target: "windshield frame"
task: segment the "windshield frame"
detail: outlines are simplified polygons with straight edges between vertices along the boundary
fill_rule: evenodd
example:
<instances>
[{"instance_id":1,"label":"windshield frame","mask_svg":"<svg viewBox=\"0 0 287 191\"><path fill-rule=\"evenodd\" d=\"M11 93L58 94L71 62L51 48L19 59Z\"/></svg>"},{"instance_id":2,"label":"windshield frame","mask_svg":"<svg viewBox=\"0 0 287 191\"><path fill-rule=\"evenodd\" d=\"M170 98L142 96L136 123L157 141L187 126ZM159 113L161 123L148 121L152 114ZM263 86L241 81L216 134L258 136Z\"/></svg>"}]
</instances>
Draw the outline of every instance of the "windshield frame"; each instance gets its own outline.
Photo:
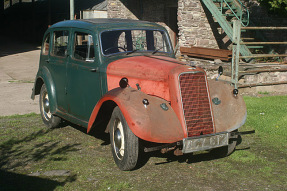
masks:
<instances>
[{"instance_id":1,"label":"windshield frame","mask_svg":"<svg viewBox=\"0 0 287 191\"><path fill-rule=\"evenodd\" d=\"M104 54L103 48L102 35L102 34L106 32L117 31L131 31L135 30L150 31L157 31L161 33L163 38L166 42L166 46L167 46L168 50L167 52L159 51L157 51L157 53L168 54L172 54L173 52L173 48L168 34L167 31L161 29L149 28L123 28L119 29L112 29L104 30L100 32L99 37L100 47L101 53L104 57L108 57L116 55L121 55L123 54L128 56L134 54L131 52L138 53L142 53L142 54L146 53L151 54L157 50L136 50L136 49L129 51L112 53L110 54Z\"/></svg>"}]
</instances>

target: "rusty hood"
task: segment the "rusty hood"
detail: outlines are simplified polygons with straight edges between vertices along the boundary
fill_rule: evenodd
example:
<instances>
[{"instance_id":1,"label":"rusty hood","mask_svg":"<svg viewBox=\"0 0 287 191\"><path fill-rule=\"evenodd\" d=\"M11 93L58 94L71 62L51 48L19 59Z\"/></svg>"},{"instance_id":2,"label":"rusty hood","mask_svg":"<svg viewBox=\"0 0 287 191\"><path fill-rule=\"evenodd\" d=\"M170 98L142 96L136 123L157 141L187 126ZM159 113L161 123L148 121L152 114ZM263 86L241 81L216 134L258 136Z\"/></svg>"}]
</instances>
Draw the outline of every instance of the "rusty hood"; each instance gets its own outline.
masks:
<instances>
[{"instance_id":1,"label":"rusty hood","mask_svg":"<svg viewBox=\"0 0 287 191\"><path fill-rule=\"evenodd\" d=\"M150 95L154 95L162 98L170 102L170 98L169 79L172 71L177 70L183 71L187 70L190 66L185 63L172 58L160 56L138 56L136 57L131 57L118 60L113 62L108 65L107 70L107 82L109 91L115 88L119 87L119 83L120 79L124 77L128 78L130 86L134 88L140 88L144 92Z\"/></svg>"}]
</instances>

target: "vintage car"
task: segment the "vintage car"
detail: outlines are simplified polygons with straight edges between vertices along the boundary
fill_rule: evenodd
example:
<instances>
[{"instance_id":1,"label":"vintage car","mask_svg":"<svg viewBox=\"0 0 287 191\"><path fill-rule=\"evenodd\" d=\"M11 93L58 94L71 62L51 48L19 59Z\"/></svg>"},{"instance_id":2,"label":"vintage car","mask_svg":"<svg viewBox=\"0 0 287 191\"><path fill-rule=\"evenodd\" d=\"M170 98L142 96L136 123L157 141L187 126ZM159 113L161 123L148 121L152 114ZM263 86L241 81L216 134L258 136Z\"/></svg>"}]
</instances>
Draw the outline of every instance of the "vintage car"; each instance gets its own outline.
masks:
<instances>
[{"instance_id":1,"label":"vintage car","mask_svg":"<svg viewBox=\"0 0 287 191\"><path fill-rule=\"evenodd\" d=\"M246 107L242 98L232 86L216 80L207 80L205 71L198 67L176 60L166 28L154 23L142 21L115 19L91 19L59 22L51 26L44 35L38 71L32 93L32 99L39 95L40 112L45 125L51 128L58 127L64 120L87 128L87 132L100 133L109 133L113 157L118 167L122 170L131 170L135 168L139 160L139 153L149 152L157 150L173 152L177 155L205 150L222 155L228 155L235 149L238 133L238 128L244 124L247 116Z\"/></svg>"}]
</instances>

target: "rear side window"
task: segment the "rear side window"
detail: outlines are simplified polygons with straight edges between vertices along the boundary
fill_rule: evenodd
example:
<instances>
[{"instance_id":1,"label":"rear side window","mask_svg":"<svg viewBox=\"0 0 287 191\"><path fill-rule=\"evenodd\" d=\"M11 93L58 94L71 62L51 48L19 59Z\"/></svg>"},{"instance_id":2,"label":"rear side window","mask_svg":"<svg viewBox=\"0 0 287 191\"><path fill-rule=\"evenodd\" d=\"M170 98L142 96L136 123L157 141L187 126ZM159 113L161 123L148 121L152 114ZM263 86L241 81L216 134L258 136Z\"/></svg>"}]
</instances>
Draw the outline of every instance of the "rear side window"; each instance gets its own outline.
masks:
<instances>
[{"instance_id":1,"label":"rear side window","mask_svg":"<svg viewBox=\"0 0 287 191\"><path fill-rule=\"evenodd\" d=\"M42 55L48 55L50 44L50 33L48 34L47 35L45 38L42 49Z\"/></svg>"},{"instance_id":2,"label":"rear side window","mask_svg":"<svg viewBox=\"0 0 287 191\"><path fill-rule=\"evenodd\" d=\"M95 56L94 49L94 44L92 35L91 35L87 33L77 32L75 33L74 46L73 57L78 60L80 60L90 62L94 61Z\"/></svg>"},{"instance_id":3,"label":"rear side window","mask_svg":"<svg viewBox=\"0 0 287 191\"><path fill-rule=\"evenodd\" d=\"M69 31L64 30L62 31L55 31L53 36L53 40L52 55L57 56L63 57L67 55L68 40L69 36Z\"/></svg>"}]
</instances>

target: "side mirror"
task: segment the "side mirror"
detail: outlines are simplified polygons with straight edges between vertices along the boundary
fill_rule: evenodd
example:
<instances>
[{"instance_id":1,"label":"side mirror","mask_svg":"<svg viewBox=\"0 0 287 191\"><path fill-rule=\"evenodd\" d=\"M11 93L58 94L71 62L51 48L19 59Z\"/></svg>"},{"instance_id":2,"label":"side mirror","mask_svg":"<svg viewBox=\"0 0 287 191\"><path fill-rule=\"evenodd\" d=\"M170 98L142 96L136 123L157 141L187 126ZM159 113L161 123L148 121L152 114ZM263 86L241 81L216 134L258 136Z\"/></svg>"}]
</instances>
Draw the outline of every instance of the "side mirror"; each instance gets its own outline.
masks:
<instances>
[{"instance_id":1,"label":"side mirror","mask_svg":"<svg viewBox=\"0 0 287 191\"><path fill-rule=\"evenodd\" d=\"M218 71L218 75L216 79L217 82L219 78L223 73L223 67L221 66L219 66Z\"/></svg>"}]
</instances>

